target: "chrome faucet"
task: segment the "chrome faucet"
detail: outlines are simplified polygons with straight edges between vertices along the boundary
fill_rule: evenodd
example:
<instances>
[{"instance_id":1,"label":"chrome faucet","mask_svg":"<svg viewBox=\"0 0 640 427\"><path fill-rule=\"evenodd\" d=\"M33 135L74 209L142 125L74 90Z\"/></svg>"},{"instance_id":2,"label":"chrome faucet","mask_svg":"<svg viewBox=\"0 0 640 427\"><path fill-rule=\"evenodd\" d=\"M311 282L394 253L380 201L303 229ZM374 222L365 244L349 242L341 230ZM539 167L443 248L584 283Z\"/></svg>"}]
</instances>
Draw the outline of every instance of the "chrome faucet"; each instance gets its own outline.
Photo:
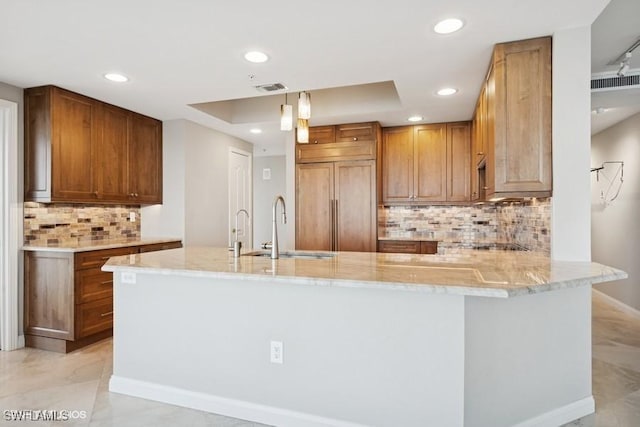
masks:
<instances>
[{"instance_id":1,"label":"chrome faucet","mask_svg":"<svg viewBox=\"0 0 640 427\"><path fill-rule=\"evenodd\" d=\"M272 231L271 254L271 259L279 259L279 252L277 230L277 219L276 221L277 213L277 205L280 200L282 204L282 223L286 225L286 205L283 196L279 195L274 199L273 205L272 218Z\"/></svg>"},{"instance_id":2,"label":"chrome faucet","mask_svg":"<svg viewBox=\"0 0 640 427\"><path fill-rule=\"evenodd\" d=\"M240 214L242 213L246 214L248 220L250 217L248 211L244 209L239 209L241 210L238 210L235 216L235 231L234 252L234 257L238 258L240 255L242 243L238 238L238 219Z\"/></svg>"}]
</instances>

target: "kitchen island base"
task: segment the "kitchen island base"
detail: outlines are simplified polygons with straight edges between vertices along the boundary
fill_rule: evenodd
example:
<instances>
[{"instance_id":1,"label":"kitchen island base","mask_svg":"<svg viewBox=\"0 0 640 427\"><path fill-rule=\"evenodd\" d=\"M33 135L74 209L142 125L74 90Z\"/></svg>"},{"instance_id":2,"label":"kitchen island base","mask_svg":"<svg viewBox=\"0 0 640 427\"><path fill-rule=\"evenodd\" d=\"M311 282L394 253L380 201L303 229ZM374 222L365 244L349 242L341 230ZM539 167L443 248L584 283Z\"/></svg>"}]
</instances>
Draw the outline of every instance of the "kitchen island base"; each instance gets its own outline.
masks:
<instances>
[{"instance_id":1,"label":"kitchen island base","mask_svg":"<svg viewBox=\"0 0 640 427\"><path fill-rule=\"evenodd\" d=\"M361 288L354 283L346 286L322 285L310 278L290 283L278 277L240 275L236 278L210 277L206 274L128 269L124 266L115 268L114 368L110 384L111 391L278 426L556 426L594 412L591 390L591 290L588 280L574 282L571 287L510 298L431 293L412 290ZM283 364L270 363L270 341L283 342Z\"/></svg>"}]
</instances>

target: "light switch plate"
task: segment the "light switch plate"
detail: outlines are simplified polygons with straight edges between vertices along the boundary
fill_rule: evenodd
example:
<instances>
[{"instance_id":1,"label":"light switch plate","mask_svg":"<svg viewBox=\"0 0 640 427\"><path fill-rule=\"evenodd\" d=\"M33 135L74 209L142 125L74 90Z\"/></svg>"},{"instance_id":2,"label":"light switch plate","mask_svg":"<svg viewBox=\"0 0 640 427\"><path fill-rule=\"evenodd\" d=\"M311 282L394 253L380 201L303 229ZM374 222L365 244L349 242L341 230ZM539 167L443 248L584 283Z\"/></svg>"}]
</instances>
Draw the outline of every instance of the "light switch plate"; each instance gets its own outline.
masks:
<instances>
[{"instance_id":1,"label":"light switch plate","mask_svg":"<svg viewBox=\"0 0 640 427\"><path fill-rule=\"evenodd\" d=\"M271 169L269 168L264 168L263 171L263 175L262 173L263 180L270 180L271 178Z\"/></svg>"},{"instance_id":2,"label":"light switch plate","mask_svg":"<svg viewBox=\"0 0 640 427\"><path fill-rule=\"evenodd\" d=\"M129 218L130 222L135 222L136 220L136 213L132 211L131 213L130 211Z\"/></svg>"}]
</instances>

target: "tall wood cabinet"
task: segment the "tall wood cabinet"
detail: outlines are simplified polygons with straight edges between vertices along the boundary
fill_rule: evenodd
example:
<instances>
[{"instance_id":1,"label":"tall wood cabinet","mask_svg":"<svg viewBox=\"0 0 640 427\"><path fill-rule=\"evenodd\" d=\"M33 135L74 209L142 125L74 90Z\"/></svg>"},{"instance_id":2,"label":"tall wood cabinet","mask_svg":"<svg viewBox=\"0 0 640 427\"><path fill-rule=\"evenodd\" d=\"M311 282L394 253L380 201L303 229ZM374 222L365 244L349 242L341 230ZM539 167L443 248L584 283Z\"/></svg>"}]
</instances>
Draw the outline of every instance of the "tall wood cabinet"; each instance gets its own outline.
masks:
<instances>
[{"instance_id":1,"label":"tall wood cabinet","mask_svg":"<svg viewBox=\"0 0 640 427\"><path fill-rule=\"evenodd\" d=\"M297 144L296 187L296 248L306 250L363 251L375 252L377 241L377 172L376 161L377 145L381 131L378 123L351 124L310 128L310 144Z\"/></svg>"},{"instance_id":2,"label":"tall wood cabinet","mask_svg":"<svg viewBox=\"0 0 640 427\"><path fill-rule=\"evenodd\" d=\"M495 46L491 64L476 107L473 125L473 143L475 154L471 166L473 199L494 200L507 197L546 197L552 194L551 88L551 37L544 37L535 39L499 44Z\"/></svg>"},{"instance_id":3,"label":"tall wood cabinet","mask_svg":"<svg viewBox=\"0 0 640 427\"><path fill-rule=\"evenodd\" d=\"M162 125L160 121L53 86L25 89L25 200L43 202L72 202L153 204L162 202Z\"/></svg>"},{"instance_id":4,"label":"tall wood cabinet","mask_svg":"<svg viewBox=\"0 0 640 427\"><path fill-rule=\"evenodd\" d=\"M458 202L469 201L469 188L470 128L469 122L460 122L413 126L393 127L383 129L382 154L382 203L387 204L416 204L438 202Z\"/></svg>"}]
</instances>

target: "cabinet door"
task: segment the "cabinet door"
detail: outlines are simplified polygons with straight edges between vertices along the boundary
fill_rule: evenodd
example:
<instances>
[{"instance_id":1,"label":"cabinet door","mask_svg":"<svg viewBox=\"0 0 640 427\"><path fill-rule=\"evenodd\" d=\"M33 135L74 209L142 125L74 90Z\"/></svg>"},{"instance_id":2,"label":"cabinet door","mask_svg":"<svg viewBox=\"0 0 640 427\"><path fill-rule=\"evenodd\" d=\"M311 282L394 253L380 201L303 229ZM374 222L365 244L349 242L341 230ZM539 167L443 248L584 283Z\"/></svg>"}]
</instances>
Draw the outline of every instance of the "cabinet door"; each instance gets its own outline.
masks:
<instances>
[{"instance_id":1,"label":"cabinet door","mask_svg":"<svg viewBox=\"0 0 640 427\"><path fill-rule=\"evenodd\" d=\"M414 129L414 151L413 168L414 172L413 177L414 182L413 201L427 202L430 201L446 201L446 124L430 125L416 126Z\"/></svg>"},{"instance_id":2,"label":"cabinet door","mask_svg":"<svg viewBox=\"0 0 640 427\"><path fill-rule=\"evenodd\" d=\"M334 163L310 163L296 165L296 249L307 250L332 250L334 233L333 222L334 178Z\"/></svg>"},{"instance_id":3,"label":"cabinet door","mask_svg":"<svg viewBox=\"0 0 640 427\"><path fill-rule=\"evenodd\" d=\"M481 174L479 186L481 200L485 200L489 198L494 194L495 190L496 162L495 154L496 116L496 101L494 68L492 67L489 71L486 83L486 91L483 121L483 131L482 138L484 139L485 159L484 175Z\"/></svg>"},{"instance_id":4,"label":"cabinet door","mask_svg":"<svg viewBox=\"0 0 640 427\"><path fill-rule=\"evenodd\" d=\"M314 144L335 143L335 126L330 125L328 126L317 126L309 128L309 143Z\"/></svg>"},{"instance_id":5,"label":"cabinet door","mask_svg":"<svg viewBox=\"0 0 640 427\"><path fill-rule=\"evenodd\" d=\"M127 191L128 157L128 137L130 112L108 104L104 104L101 109L101 129L100 142L97 147L96 158L95 177L98 188L98 199L113 201L125 201L129 199Z\"/></svg>"},{"instance_id":6,"label":"cabinet door","mask_svg":"<svg viewBox=\"0 0 640 427\"><path fill-rule=\"evenodd\" d=\"M52 199L59 201L91 201L97 198L97 187L94 181L93 165L98 138L97 119L97 105L95 101L80 95L54 88L53 93L52 132Z\"/></svg>"},{"instance_id":7,"label":"cabinet door","mask_svg":"<svg viewBox=\"0 0 640 427\"><path fill-rule=\"evenodd\" d=\"M401 127L385 128L383 133L382 154L382 202L387 203L408 202L412 200L413 192L414 178L413 171L414 167L413 156L413 146L414 134L413 127L409 126Z\"/></svg>"},{"instance_id":8,"label":"cabinet door","mask_svg":"<svg viewBox=\"0 0 640 427\"><path fill-rule=\"evenodd\" d=\"M362 140L376 140L377 123L373 122L368 122L366 123L359 123L336 125L336 142L350 142Z\"/></svg>"},{"instance_id":9,"label":"cabinet door","mask_svg":"<svg viewBox=\"0 0 640 427\"><path fill-rule=\"evenodd\" d=\"M339 162L335 163L335 200L334 204L335 230L335 248L340 251L376 252L377 228L376 175L375 161L369 161Z\"/></svg>"},{"instance_id":10,"label":"cabinet door","mask_svg":"<svg viewBox=\"0 0 640 427\"><path fill-rule=\"evenodd\" d=\"M470 201L470 172L469 168L471 143L470 145L470 126L468 122L447 123L447 183L446 188L447 194L446 201Z\"/></svg>"},{"instance_id":11,"label":"cabinet door","mask_svg":"<svg viewBox=\"0 0 640 427\"><path fill-rule=\"evenodd\" d=\"M162 203L162 123L157 120L137 114L131 113L129 135L128 192L130 200L143 204Z\"/></svg>"},{"instance_id":12,"label":"cabinet door","mask_svg":"<svg viewBox=\"0 0 640 427\"><path fill-rule=\"evenodd\" d=\"M495 75L495 156L495 191L504 193L515 192L551 192L551 39L546 37L535 39L497 45L494 53Z\"/></svg>"}]
</instances>

